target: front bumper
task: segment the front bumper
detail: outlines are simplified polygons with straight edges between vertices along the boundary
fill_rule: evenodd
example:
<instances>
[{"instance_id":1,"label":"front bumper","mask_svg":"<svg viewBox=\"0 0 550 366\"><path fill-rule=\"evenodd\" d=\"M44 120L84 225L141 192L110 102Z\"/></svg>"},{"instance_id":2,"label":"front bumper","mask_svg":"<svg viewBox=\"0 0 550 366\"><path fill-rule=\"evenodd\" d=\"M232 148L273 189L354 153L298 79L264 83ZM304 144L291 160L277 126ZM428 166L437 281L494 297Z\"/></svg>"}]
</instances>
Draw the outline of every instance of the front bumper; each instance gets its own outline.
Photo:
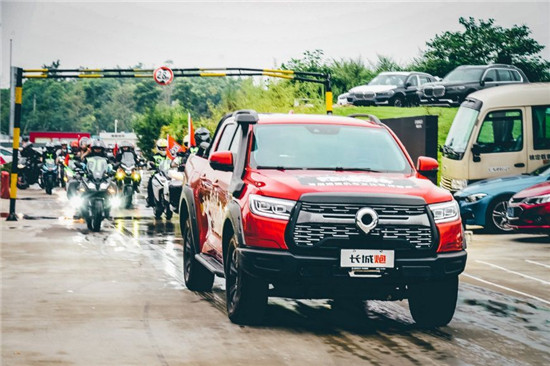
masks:
<instances>
[{"instance_id":1,"label":"front bumper","mask_svg":"<svg viewBox=\"0 0 550 366\"><path fill-rule=\"evenodd\" d=\"M350 103L354 105L366 106L373 105L388 105L391 98L391 96L381 96L375 95L371 97L359 97L354 95L352 96L348 96L347 99L348 103Z\"/></svg>"},{"instance_id":2,"label":"front bumper","mask_svg":"<svg viewBox=\"0 0 550 366\"><path fill-rule=\"evenodd\" d=\"M340 268L340 258L335 256L298 255L287 251L246 248L237 248L240 267L249 275L267 280L274 286L272 296L286 296L296 298L332 298L341 296L348 297L361 297L365 299L396 299L406 297L406 285L413 283L459 275L465 268L467 254L465 250L446 253L438 253L431 256L420 258L400 258L396 252L395 268L382 270L379 277L350 277L350 268Z\"/></svg>"}]
</instances>

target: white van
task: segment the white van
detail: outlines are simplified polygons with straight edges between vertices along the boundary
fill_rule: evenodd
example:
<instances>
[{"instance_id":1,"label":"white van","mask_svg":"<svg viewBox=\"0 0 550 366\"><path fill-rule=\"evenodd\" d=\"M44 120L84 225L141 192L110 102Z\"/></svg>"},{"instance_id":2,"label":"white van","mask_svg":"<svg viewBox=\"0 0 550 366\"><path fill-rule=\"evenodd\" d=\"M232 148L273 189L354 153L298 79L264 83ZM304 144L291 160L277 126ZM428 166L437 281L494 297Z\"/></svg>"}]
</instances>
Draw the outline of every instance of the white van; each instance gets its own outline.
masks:
<instances>
[{"instance_id":1,"label":"white van","mask_svg":"<svg viewBox=\"0 0 550 366\"><path fill-rule=\"evenodd\" d=\"M441 186L453 192L460 190L470 183L484 179L530 172L543 165L550 162L550 83L533 83L497 87L483 90L470 94L460 107L454 119L445 143L441 148L442 158Z\"/></svg>"}]
</instances>

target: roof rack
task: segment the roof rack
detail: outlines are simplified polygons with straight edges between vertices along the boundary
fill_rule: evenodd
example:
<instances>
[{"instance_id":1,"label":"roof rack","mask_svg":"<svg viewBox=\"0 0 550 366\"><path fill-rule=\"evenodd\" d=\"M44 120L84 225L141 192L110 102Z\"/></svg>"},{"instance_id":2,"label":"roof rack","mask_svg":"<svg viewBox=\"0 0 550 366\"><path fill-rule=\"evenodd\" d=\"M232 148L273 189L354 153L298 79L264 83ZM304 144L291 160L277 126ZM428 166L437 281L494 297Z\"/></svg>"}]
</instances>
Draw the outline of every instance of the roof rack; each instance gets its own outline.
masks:
<instances>
[{"instance_id":1,"label":"roof rack","mask_svg":"<svg viewBox=\"0 0 550 366\"><path fill-rule=\"evenodd\" d=\"M353 114L346 116L348 117L360 119L361 118L369 118L370 121L379 125L383 125L379 118L371 114L365 114L359 113L357 114Z\"/></svg>"}]
</instances>

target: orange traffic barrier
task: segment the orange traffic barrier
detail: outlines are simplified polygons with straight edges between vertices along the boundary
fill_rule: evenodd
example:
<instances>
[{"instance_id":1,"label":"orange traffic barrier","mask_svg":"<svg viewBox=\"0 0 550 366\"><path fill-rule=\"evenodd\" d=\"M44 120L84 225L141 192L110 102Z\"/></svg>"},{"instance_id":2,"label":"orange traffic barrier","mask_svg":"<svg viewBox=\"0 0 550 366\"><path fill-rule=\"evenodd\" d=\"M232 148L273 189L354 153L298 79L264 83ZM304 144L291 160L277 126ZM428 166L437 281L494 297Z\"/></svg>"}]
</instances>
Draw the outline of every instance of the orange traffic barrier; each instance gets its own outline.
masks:
<instances>
[{"instance_id":1,"label":"orange traffic barrier","mask_svg":"<svg viewBox=\"0 0 550 366\"><path fill-rule=\"evenodd\" d=\"M9 199L10 197L10 176L9 172L5 171L1 171L1 190L0 197L3 199Z\"/></svg>"}]
</instances>

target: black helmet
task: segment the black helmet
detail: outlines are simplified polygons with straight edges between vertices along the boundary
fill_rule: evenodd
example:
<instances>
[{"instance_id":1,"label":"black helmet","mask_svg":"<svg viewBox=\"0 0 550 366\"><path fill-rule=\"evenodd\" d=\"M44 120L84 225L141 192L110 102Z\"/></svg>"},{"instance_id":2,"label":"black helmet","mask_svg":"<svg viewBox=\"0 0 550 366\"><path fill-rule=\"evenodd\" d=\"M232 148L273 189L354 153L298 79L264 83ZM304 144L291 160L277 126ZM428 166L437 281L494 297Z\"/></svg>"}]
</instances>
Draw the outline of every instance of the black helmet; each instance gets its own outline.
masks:
<instances>
[{"instance_id":1,"label":"black helmet","mask_svg":"<svg viewBox=\"0 0 550 366\"><path fill-rule=\"evenodd\" d=\"M210 132L207 128L203 127L201 127L196 130L194 135L195 137L195 141L197 146L200 146L201 143L204 142L210 143L211 139Z\"/></svg>"},{"instance_id":2,"label":"black helmet","mask_svg":"<svg viewBox=\"0 0 550 366\"><path fill-rule=\"evenodd\" d=\"M97 140L93 140L91 144L91 149L94 154L104 154L106 149L106 147L104 141L95 139Z\"/></svg>"}]
</instances>

